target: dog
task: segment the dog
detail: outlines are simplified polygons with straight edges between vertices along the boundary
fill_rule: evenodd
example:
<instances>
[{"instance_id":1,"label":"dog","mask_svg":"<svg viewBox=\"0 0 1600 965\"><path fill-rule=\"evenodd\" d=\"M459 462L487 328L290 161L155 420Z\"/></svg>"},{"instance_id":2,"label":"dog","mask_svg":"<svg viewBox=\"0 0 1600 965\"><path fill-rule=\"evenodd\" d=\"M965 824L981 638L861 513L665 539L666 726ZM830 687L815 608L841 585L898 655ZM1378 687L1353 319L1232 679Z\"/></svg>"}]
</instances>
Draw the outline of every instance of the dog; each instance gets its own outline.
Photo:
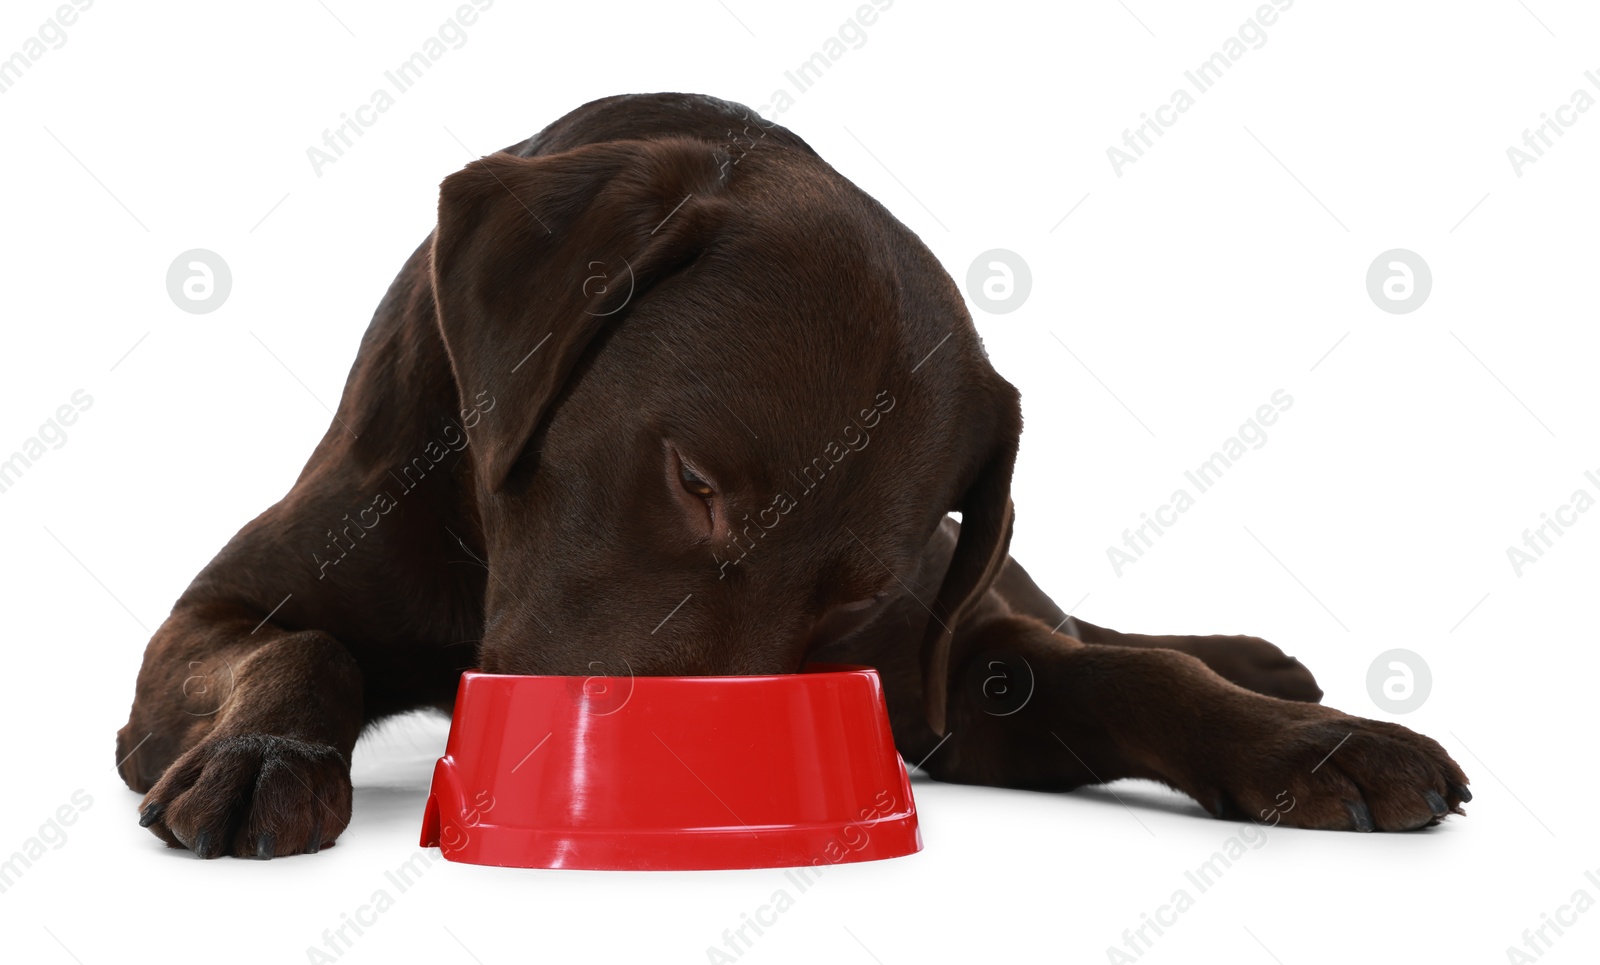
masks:
<instances>
[{"instance_id":1,"label":"dog","mask_svg":"<svg viewBox=\"0 0 1600 965\"><path fill-rule=\"evenodd\" d=\"M1318 829L1402 831L1436 824L1471 798L1465 774L1438 743L1406 728L1326 708L1310 671L1257 637L1140 635L1104 629L1066 615L1008 554L1015 513L1009 490L1022 427L1019 392L993 369L955 284L914 234L788 131L737 105L703 95L620 95L584 104L528 140L473 162L441 183L436 228L403 266L367 328L334 419L286 497L245 525L189 585L148 645L116 752L124 782L143 795L138 822L167 843L200 856L276 857L329 847L351 820L351 751L366 725L417 708L450 710L461 671L571 675L735 675L797 672L809 661L871 665L880 673L900 754L940 781L1059 791L1131 776L1165 782L1218 817Z\"/></svg>"}]
</instances>

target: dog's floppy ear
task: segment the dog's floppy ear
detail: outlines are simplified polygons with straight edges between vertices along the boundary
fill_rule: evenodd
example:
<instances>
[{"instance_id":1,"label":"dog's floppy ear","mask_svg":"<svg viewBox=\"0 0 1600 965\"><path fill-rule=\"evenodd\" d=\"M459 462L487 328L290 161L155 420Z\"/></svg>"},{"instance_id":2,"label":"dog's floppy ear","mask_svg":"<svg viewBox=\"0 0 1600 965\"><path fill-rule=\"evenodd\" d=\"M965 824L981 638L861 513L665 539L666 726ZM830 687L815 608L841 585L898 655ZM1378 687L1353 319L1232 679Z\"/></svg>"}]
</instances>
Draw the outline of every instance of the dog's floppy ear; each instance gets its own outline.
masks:
<instances>
[{"instance_id":1,"label":"dog's floppy ear","mask_svg":"<svg viewBox=\"0 0 1600 965\"><path fill-rule=\"evenodd\" d=\"M644 141L611 141L535 158L499 153L477 160L442 182L432 253L432 280L439 324L463 407L481 406L481 417L468 426L479 482L491 494L501 487L590 342L619 319L652 282L693 260L709 236L727 168L725 152L704 141L673 138Z\"/></svg>"},{"instance_id":2,"label":"dog's floppy ear","mask_svg":"<svg viewBox=\"0 0 1600 965\"><path fill-rule=\"evenodd\" d=\"M974 447L979 459L958 507L962 517L958 540L931 611L937 616L927 626L921 653L925 712L928 725L940 736L945 732L953 635L964 618L991 587L1008 557L1014 514L1010 491L1021 431L1020 400L1015 388L1003 382L1002 400L994 406L995 420L981 429L984 445Z\"/></svg>"}]
</instances>

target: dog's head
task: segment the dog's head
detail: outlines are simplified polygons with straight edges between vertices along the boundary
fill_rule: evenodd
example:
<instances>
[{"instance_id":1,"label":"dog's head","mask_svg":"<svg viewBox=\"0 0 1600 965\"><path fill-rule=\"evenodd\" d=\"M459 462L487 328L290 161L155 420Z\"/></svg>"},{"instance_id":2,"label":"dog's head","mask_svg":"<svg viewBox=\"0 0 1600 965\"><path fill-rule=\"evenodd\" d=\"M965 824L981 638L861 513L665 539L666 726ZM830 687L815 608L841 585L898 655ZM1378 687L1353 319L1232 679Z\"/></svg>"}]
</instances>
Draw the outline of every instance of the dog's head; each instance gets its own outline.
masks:
<instances>
[{"instance_id":1,"label":"dog's head","mask_svg":"<svg viewBox=\"0 0 1600 965\"><path fill-rule=\"evenodd\" d=\"M443 182L433 252L433 280L440 327L465 412L489 571L481 666L494 672L546 674L740 674L796 671L814 647L866 627L887 597L914 592L929 612L922 653L929 722L942 732L952 629L988 588L1006 557L1011 528L1010 480L1021 426L1017 392L990 367L957 290L930 253L882 208L805 150L757 147L737 157L702 139L607 141L534 158L502 153L481 159ZM952 509L963 514L959 542L937 590L912 585L921 555L939 521Z\"/></svg>"}]
</instances>

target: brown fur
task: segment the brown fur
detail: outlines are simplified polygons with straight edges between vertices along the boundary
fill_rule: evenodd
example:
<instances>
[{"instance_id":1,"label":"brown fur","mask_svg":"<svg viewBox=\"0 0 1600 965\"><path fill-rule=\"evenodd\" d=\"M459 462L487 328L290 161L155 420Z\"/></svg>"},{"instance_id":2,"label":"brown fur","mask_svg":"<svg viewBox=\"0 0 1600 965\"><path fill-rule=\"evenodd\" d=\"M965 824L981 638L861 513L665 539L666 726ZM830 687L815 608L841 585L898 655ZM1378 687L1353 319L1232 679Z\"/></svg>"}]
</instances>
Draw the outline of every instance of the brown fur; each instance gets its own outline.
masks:
<instances>
[{"instance_id":1,"label":"brown fur","mask_svg":"<svg viewBox=\"0 0 1600 965\"><path fill-rule=\"evenodd\" d=\"M991 368L956 288L921 242L790 133L713 98L654 94L599 100L443 181L437 230L407 262L375 313L331 426L288 495L244 527L192 583L149 644L117 752L124 780L145 795L140 821L170 844L202 855L272 856L319 850L350 820L350 752L365 725L415 707L449 708L461 669L533 674L741 674L797 671L808 659L864 663L880 668L901 753L941 780L1058 790L1132 775L1168 782L1217 814L1320 828L1408 829L1433 823L1467 799L1466 777L1437 743L1403 728L1325 709L1310 672L1263 640L1227 637L1140 637L1071 622L1007 555L1014 514L1008 491L1022 425L1017 391ZM1028 679L1031 698L1000 710L983 678Z\"/></svg>"}]
</instances>

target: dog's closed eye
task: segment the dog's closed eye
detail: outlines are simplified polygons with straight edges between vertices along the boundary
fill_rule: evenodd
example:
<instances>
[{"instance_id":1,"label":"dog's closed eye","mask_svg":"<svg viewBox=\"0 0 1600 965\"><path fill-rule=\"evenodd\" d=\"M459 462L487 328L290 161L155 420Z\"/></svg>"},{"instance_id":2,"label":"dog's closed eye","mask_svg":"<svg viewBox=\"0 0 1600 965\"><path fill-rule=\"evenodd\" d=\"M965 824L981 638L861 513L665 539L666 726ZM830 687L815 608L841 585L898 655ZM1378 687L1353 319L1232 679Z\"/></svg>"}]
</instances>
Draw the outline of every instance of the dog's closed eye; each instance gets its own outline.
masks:
<instances>
[{"instance_id":1,"label":"dog's closed eye","mask_svg":"<svg viewBox=\"0 0 1600 965\"><path fill-rule=\"evenodd\" d=\"M707 537L714 538L726 528L721 494L702 472L686 463L675 446L668 445L667 467L669 484L673 490L674 498L687 514L696 528L702 530Z\"/></svg>"},{"instance_id":2,"label":"dog's closed eye","mask_svg":"<svg viewBox=\"0 0 1600 965\"><path fill-rule=\"evenodd\" d=\"M700 497L707 497L715 495L715 491L706 481L702 479L691 469L685 467L680 470L680 480L685 490Z\"/></svg>"}]
</instances>

